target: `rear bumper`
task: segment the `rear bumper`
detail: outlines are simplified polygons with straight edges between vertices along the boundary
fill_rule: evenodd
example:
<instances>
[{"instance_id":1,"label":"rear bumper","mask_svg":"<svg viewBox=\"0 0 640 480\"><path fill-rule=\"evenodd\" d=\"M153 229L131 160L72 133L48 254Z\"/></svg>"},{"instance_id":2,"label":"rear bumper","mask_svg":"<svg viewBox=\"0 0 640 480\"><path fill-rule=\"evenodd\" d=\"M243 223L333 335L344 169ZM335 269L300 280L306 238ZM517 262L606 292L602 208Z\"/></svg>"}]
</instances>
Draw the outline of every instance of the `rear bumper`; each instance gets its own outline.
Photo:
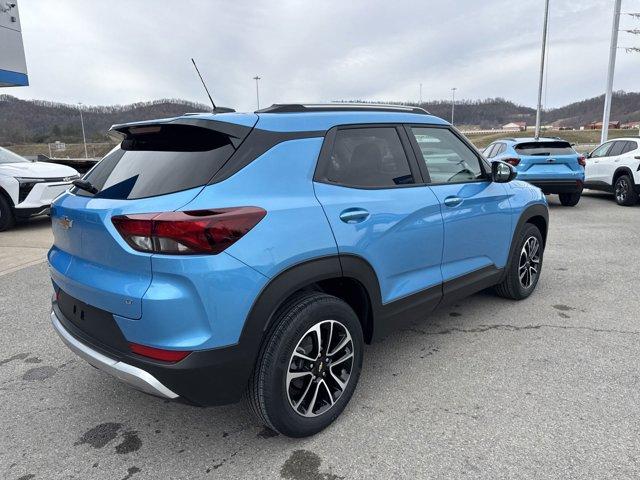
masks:
<instances>
[{"instance_id":1,"label":"rear bumper","mask_svg":"<svg viewBox=\"0 0 640 480\"><path fill-rule=\"evenodd\" d=\"M573 193L580 193L583 189L583 182L580 180L526 180L531 184L539 188L546 194Z\"/></svg>"},{"instance_id":2,"label":"rear bumper","mask_svg":"<svg viewBox=\"0 0 640 480\"><path fill-rule=\"evenodd\" d=\"M82 342L69 333L63 326L57 316L55 311L51 311L51 319L54 329L61 339L71 350L90 364L95 367L144 392L168 399L176 399L178 395L166 387L154 376L143 370L118 360L106 356Z\"/></svg>"},{"instance_id":3,"label":"rear bumper","mask_svg":"<svg viewBox=\"0 0 640 480\"><path fill-rule=\"evenodd\" d=\"M169 363L152 360L123 350L121 344L109 345L91 336L79 328L63 314L54 298L52 307L51 320L56 332L67 346L79 356L95 367L140 390L167 399L181 399L193 404L203 406L223 405L239 401L242 397L253 369L254 356L238 345L216 349L191 352L182 362Z\"/></svg>"}]
</instances>

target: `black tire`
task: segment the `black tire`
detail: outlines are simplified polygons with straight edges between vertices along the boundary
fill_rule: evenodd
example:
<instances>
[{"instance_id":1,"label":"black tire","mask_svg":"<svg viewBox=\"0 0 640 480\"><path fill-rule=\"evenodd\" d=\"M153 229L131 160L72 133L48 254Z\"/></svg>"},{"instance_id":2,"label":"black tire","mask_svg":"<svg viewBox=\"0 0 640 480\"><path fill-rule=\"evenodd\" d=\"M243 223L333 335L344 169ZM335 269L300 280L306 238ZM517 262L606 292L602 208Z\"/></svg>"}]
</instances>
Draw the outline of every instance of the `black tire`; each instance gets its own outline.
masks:
<instances>
[{"instance_id":1,"label":"black tire","mask_svg":"<svg viewBox=\"0 0 640 480\"><path fill-rule=\"evenodd\" d=\"M507 269L505 277L503 281L495 287L497 294L502 297L517 300L521 300L527 298L535 289L541 273L544 249L543 239L540 231L534 224L526 223L516 237L516 246L513 251L507 265ZM533 237L537 241L539 250L538 263L531 262L530 265L536 265L537 273L534 278L531 274L531 283L527 288L521 281L520 275L522 270L521 261L524 247L526 242L530 242Z\"/></svg>"},{"instance_id":2,"label":"black tire","mask_svg":"<svg viewBox=\"0 0 640 480\"><path fill-rule=\"evenodd\" d=\"M614 187L614 193L617 204L623 206L634 206L638 201L638 194L635 190L633 179L628 175L621 175L616 181Z\"/></svg>"},{"instance_id":3,"label":"black tire","mask_svg":"<svg viewBox=\"0 0 640 480\"><path fill-rule=\"evenodd\" d=\"M559 193L559 200L563 206L568 206L572 207L578 204L581 197L581 192L574 193Z\"/></svg>"},{"instance_id":4,"label":"black tire","mask_svg":"<svg viewBox=\"0 0 640 480\"><path fill-rule=\"evenodd\" d=\"M324 429L338 417L347 405L357 385L362 365L364 341L361 324L353 310L344 301L329 295L312 292L296 298L278 312L275 325L262 350L248 388L246 398L248 405L259 421L273 430L290 437L303 437L312 435ZM326 332L328 326L336 329L336 339L325 341L331 344L324 348L325 355L349 336L340 336L343 327L349 334L353 357L340 365L352 365L343 390L332 403L328 395L331 381L336 389L338 385L331 377L337 365L332 367L325 363L323 368L323 359L316 360L314 372L320 372L317 378L314 374L295 381L302 382L299 391L294 382L288 383L287 376L295 362L308 362L298 358L294 351L304 353L301 342L310 341L310 329L317 325ZM302 397L300 410L314 398L323 399L323 405L314 413L312 404L310 417L303 416L304 412L295 410L292 399L293 393L298 393L296 400ZM343 358L349 354L349 347L342 351L337 350ZM312 396L315 388L319 392L317 397ZM309 380L307 390L303 386ZM341 369L338 376L345 374ZM318 381L323 383L316 388ZM323 353L321 344L319 353Z\"/></svg>"},{"instance_id":5,"label":"black tire","mask_svg":"<svg viewBox=\"0 0 640 480\"><path fill-rule=\"evenodd\" d=\"M15 223L15 218L11 206L4 196L0 193L0 232L7 230L12 227Z\"/></svg>"}]
</instances>

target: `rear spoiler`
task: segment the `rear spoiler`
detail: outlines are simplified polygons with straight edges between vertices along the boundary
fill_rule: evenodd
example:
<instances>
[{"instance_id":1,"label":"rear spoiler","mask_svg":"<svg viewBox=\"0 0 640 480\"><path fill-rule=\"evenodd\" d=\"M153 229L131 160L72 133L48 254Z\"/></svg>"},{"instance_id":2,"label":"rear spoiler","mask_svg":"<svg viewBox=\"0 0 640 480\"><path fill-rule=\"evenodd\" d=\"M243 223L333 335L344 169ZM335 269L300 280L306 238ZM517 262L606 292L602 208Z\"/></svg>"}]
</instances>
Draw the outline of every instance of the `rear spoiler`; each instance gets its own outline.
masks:
<instances>
[{"instance_id":1,"label":"rear spoiler","mask_svg":"<svg viewBox=\"0 0 640 480\"><path fill-rule=\"evenodd\" d=\"M148 121L130 123L118 124L113 125L108 132L109 137L118 142L131 138L136 135L136 130L140 130L152 127L160 127L163 125L177 125L190 126L207 129L222 133L228 136L233 147L237 149L242 142L253 128L245 125L221 121L197 118L181 117L176 118Z\"/></svg>"}]
</instances>

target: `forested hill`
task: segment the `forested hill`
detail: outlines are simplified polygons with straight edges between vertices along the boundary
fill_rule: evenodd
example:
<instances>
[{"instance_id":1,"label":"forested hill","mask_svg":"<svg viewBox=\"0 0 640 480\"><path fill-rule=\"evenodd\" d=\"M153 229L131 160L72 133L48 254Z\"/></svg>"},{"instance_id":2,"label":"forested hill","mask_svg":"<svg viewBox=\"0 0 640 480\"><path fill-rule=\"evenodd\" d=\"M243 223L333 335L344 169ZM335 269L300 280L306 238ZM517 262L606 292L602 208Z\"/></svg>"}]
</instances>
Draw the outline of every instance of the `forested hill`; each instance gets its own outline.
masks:
<instances>
[{"instance_id":1,"label":"forested hill","mask_svg":"<svg viewBox=\"0 0 640 480\"><path fill-rule=\"evenodd\" d=\"M80 117L78 106L44 101L21 100L8 95L0 95L0 145L27 143L46 143L58 140L71 143L81 141L82 135ZM102 142L106 140L106 133L111 125L125 122L177 116L189 112L201 112L210 111L210 107L197 103L173 99L162 99L157 101L136 103L127 105L88 107L83 105L83 116L87 141Z\"/></svg>"},{"instance_id":2,"label":"forested hill","mask_svg":"<svg viewBox=\"0 0 640 480\"><path fill-rule=\"evenodd\" d=\"M35 100L21 100L8 95L0 95L0 145L53 142L57 140L69 143L81 141L82 137L78 106ZM188 112L200 112L209 111L209 106L177 99L164 99L151 102L144 102L127 105L83 107L87 141L100 142L107 140L106 133L111 124L176 116ZM456 102L455 121L457 125L475 126L484 129L494 128L513 121L525 121L531 125L535 123L535 110L500 98L473 101L465 100ZM543 124L554 124L558 126L577 127L593 121L601 121L604 96L600 96L545 111L543 115ZM640 122L640 93L616 92L612 104L611 119L623 122ZM432 101L420 105L435 115L449 120L451 115L451 101ZM399 102L404 104L417 105L410 102Z\"/></svg>"},{"instance_id":3,"label":"forested hill","mask_svg":"<svg viewBox=\"0 0 640 480\"><path fill-rule=\"evenodd\" d=\"M455 112L455 124L460 125L478 126L483 129L495 128L510 122L525 121L530 125L535 124L535 109L530 107L522 106L501 98L480 100L466 100L456 101ZM604 95L557 108L545 110L542 117L543 124L553 124L557 126L578 127L594 121L601 121L604 103ZM612 103L611 120L618 120L623 123L630 122L640 122L640 93L615 92ZM448 120L451 118L451 101L432 101L420 104L411 102L382 102L386 103L396 103L421 106L431 113Z\"/></svg>"}]
</instances>

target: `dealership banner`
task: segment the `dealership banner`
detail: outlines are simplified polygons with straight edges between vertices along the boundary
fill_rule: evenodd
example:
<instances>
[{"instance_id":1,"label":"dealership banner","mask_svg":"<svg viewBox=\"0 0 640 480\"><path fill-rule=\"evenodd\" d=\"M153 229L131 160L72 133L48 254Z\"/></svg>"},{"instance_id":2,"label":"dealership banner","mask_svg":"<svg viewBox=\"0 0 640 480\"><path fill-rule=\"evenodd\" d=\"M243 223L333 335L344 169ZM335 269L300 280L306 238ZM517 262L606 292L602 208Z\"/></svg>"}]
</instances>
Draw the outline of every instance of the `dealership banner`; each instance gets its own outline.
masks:
<instances>
[{"instance_id":1,"label":"dealership banner","mask_svg":"<svg viewBox=\"0 0 640 480\"><path fill-rule=\"evenodd\" d=\"M10 1L0 1L0 46L2 46L0 53L0 87L15 86L24 86L29 85L26 64L25 55L19 18L17 0Z\"/></svg>"}]
</instances>

